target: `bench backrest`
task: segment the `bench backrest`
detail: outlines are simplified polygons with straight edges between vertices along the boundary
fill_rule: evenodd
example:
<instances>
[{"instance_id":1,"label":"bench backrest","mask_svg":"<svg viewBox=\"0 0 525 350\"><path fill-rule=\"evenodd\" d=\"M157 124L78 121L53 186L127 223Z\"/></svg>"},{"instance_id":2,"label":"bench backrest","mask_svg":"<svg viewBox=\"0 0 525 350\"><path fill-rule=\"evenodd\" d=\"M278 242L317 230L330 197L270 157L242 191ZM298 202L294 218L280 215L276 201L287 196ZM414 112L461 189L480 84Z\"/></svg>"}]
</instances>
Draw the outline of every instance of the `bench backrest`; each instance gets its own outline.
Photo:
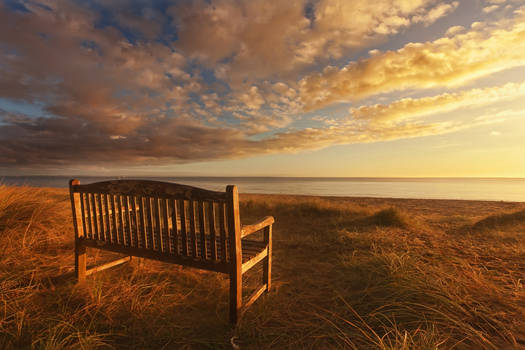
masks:
<instances>
[{"instance_id":1,"label":"bench backrest","mask_svg":"<svg viewBox=\"0 0 525 350\"><path fill-rule=\"evenodd\" d=\"M190 186L164 182L141 180L122 180L108 181L82 185L78 180L70 180L70 193L76 237L106 245L129 247L136 251L145 251L149 254L167 255L190 258L204 262L229 264L236 263L240 258L240 226L237 186L227 186L226 192L210 191Z\"/></svg>"}]
</instances>

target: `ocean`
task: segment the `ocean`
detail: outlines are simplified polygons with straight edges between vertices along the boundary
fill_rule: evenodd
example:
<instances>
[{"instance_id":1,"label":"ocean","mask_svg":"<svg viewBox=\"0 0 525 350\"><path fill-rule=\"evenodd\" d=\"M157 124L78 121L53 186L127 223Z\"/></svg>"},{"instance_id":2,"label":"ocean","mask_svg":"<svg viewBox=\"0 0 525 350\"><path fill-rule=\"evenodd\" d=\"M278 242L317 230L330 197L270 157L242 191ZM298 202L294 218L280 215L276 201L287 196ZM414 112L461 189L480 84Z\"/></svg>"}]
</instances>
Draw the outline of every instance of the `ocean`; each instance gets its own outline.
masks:
<instances>
[{"instance_id":1,"label":"ocean","mask_svg":"<svg viewBox=\"0 0 525 350\"><path fill-rule=\"evenodd\" d=\"M355 177L347 178L262 177L141 177L141 179L157 180L185 184L217 191L224 191L226 185L231 184L237 185L241 193L283 194L327 196L373 197L398 198L447 199L509 201L516 201L525 202L525 178L359 178ZM5 176L0 178L0 183L7 185L24 185L40 187L46 187L67 188L70 177L62 176ZM76 176L83 183L87 183L115 179L115 177ZM118 177L134 179L138 177Z\"/></svg>"}]
</instances>

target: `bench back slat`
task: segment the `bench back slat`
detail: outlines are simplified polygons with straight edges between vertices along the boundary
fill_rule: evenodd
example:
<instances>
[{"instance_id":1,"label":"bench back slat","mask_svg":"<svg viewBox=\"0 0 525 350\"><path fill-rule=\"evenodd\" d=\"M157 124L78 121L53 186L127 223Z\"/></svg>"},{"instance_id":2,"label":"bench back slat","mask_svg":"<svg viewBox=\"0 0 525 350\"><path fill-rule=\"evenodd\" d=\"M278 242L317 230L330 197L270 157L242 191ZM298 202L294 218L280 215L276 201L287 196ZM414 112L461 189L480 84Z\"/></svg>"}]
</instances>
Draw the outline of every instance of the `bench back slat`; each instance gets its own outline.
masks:
<instances>
[{"instance_id":1,"label":"bench back slat","mask_svg":"<svg viewBox=\"0 0 525 350\"><path fill-rule=\"evenodd\" d=\"M124 227L122 217L122 202L121 197L120 195L116 195L114 199L115 199L115 211L113 215L116 217L118 226L116 227L117 235L117 243L123 245L124 245L123 234Z\"/></svg>"},{"instance_id":2,"label":"bench back slat","mask_svg":"<svg viewBox=\"0 0 525 350\"><path fill-rule=\"evenodd\" d=\"M90 224L92 228L92 235L93 239L99 239L98 233L98 229L97 225L96 216L94 194L89 194L88 196L89 206L89 210L91 222Z\"/></svg>"},{"instance_id":3,"label":"bench back slat","mask_svg":"<svg viewBox=\"0 0 525 350\"><path fill-rule=\"evenodd\" d=\"M95 198L95 194L91 194L89 195L90 199L90 212L92 220L92 224L94 229L93 233L95 239L100 239L99 234L97 222L96 205Z\"/></svg>"},{"instance_id":4,"label":"bench back slat","mask_svg":"<svg viewBox=\"0 0 525 350\"><path fill-rule=\"evenodd\" d=\"M202 201L198 201L198 220L200 236L200 256L201 258L206 260L207 258L207 249L206 232L205 228L204 207L204 202Z\"/></svg>"},{"instance_id":5,"label":"bench back slat","mask_svg":"<svg viewBox=\"0 0 525 350\"><path fill-rule=\"evenodd\" d=\"M172 228L170 232L171 234L171 249L173 254L178 255L179 255L179 243L178 245L179 232L177 220L178 214L177 205L175 200L174 199L170 199L169 201L170 205L169 211L171 214L171 226Z\"/></svg>"},{"instance_id":6,"label":"bench back slat","mask_svg":"<svg viewBox=\"0 0 525 350\"><path fill-rule=\"evenodd\" d=\"M134 245L133 242L133 223L131 207L131 201L132 201L134 197L132 196L127 196L124 198L125 202L124 209L126 225L125 229L127 245L131 247L135 246Z\"/></svg>"},{"instance_id":7,"label":"bench back slat","mask_svg":"<svg viewBox=\"0 0 525 350\"><path fill-rule=\"evenodd\" d=\"M188 237L190 248L190 253L192 254L187 254L197 258L197 241L195 233L195 208L192 200L188 200L188 212L189 226Z\"/></svg>"},{"instance_id":8,"label":"bench back slat","mask_svg":"<svg viewBox=\"0 0 525 350\"><path fill-rule=\"evenodd\" d=\"M179 209L181 228L181 243L182 247L181 252L182 250L181 255L186 256L188 255L188 248L187 229L186 214L187 212L186 201L182 199L178 201L180 202L179 203L180 211Z\"/></svg>"},{"instance_id":9,"label":"bench back slat","mask_svg":"<svg viewBox=\"0 0 525 350\"><path fill-rule=\"evenodd\" d=\"M81 205L81 217L82 225L83 229L82 234L85 238L87 236L86 219L84 214L85 212L85 199L84 201L85 194L81 193L79 194L79 198ZM73 198L72 202L74 206L75 200L72 193L71 194L71 195ZM77 235L79 235L78 232Z\"/></svg>"},{"instance_id":10,"label":"bench back slat","mask_svg":"<svg viewBox=\"0 0 525 350\"><path fill-rule=\"evenodd\" d=\"M106 228L106 236L105 240L108 242L112 242L111 229L111 219L109 207L108 197L107 193L103 195L104 199L104 211Z\"/></svg>"},{"instance_id":11,"label":"bench back slat","mask_svg":"<svg viewBox=\"0 0 525 350\"><path fill-rule=\"evenodd\" d=\"M120 219L121 244L125 246L128 246L127 237L127 219L127 214L125 209L126 197L124 196L119 195L118 198L119 198L118 215Z\"/></svg>"},{"instance_id":12,"label":"bench back slat","mask_svg":"<svg viewBox=\"0 0 525 350\"><path fill-rule=\"evenodd\" d=\"M153 227L152 229L153 233L153 249L159 251L160 251L161 244L160 231L161 230L160 225L161 221L160 218L158 198L153 196L152 201L152 205Z\"/></svg>"},{"instance_id":13,"label":"bench back slat","mask_svg":"<svg viewBox=\"0 0 525 350\"><path fill-rule=\"evenodd\" d=\"M128 228L130 226L129 219L129 210L128 197L126 196L121 196L120 201L121 199L121 210L123 229L122 231L123 243L126 246L130 246L130 232Z\"/></svg>"},{"instance_id":14,"label":"bench back slat","mask_svg":"<svg viewBox=\"0 0 525 350\"><path fill-rule=\"evenodd\" d=\"M224 203L220 203L219 206L219 213L218 211L220 230L220 250L221 260L225 263L228 259L228 254L226 253L227 229L226 225L227 221L225 218L226 212L226 204Z\"/></svg>"},{"instance_id":15,"label":"bench back slat","mask_svg":"<svg viewBox=\"0 0 525 350\"><path fill-rule=\"evenodd\" d=\"M137 197L138 204L139 228L137 233L138 237L138 247L141 248L146 248L146 226L145 221L146 223L145 214L145 209L144 202L142 197Z\"/></svg>"},{"instance_id":16,"label":"bench back slat","mask_svg":"<svg viewBox=\"0 0 525 350\"><path fill-rule=\"evenodd\" d=\"M131 246L136 247L138 247L138 232L139 222L136 203L136 197L131 195L130 200L130 208L131 230Z\"/></svg>"},{"instance_id":17,"label":"bench back slat","mask_svg":"<svg viewBox=\"0 0 525 350\"><path fill-rule=\"evenodd\" d=\"M209 224L208 222L210 237L210 259L214 261L217 260L216 237L216 213L215 208L216 206L214 202L209 202L208 210L208 214Z\"/></svg>"},{"instance_id":18,"label":"bench back slat","mask_svg":"<svg viewBox=\"0 0 525 350\"><path fill-rule=\"evenodd\" d=\"M232 250L237 246L232 239L236 234L230 230L235 230L231 223L236 223L230 216L235 215L232 205L231 193L210 191L189 186L152 181L130 180L115 180L83 185L77 182L70 185L70 192L73 199L71 204L77 206L78 218L75 228L78 232L78 236L89 240L100 241L101 243L146 250L151 253L181 256L197 260L219 263L227 263L232 261Z\"/></svg>"},{"instance_id":19,"label":"bench back slat","mask_svg":"<svg viewBox=\"0 0 525 350\"><path fill-rule=\"evenodd\" d=\"M102 212L101 203L101 194L96 194L95 196L94 194L95 204L96 224L98 228L99 235L99 239L101 240L105 240L104 220Z\"/></svg>"},{"instance_id":20,"label":"bench back slat","mask_svg":"<svg viewBox=\"0 0 525 350\"><path fill-rule=\"evenodd\" d=\"M113 195L112 194L108 194L112 214L111 216L111 220L112 226L110 234L110 240L113 244L118 242L118 238L117 221L115 213L116 213L115 208L115 199Z\"/></svg>"},{"instance_id":21,"label":"bench back slat","mask_svg":"<svg viewBox=\"0 0 525 350\"><path fill-rule=\"evenodd\" d=\"M163 230L162 231L162 251L165 252L170 252L170 244L169 219L169 214L167 204L167 199L161 199L160 202L160 206Z\"/></svg>"},{"instance_id":22,"label":"bench back slat","mask_svg":"<svg viewBox=\"0 0 525 350\"><path fill-rule=\"evenodd\" d=\"M87 232L87 237L93 239L93 235L92 234L93 230L92 229L91 215L90 204L89 195L87 192L84 197L85 203L85 213L83 210L83 216L84 214L87 221L87 229L86 234Z\"/></svg>"},{"instance_id":23,"label":"bench back slat","mask_svg":"<svg viewBox=\"0 0 525 350\"><path fill-rule=\"evenodd\" d=\"M145 204L145 210L144 214L146 218L146 224L145 239L146 243L145 246L148 250L149 249L153 250L153 217L151 203L151 199L149 198L142 198Z\"/></svg>"}]
</instances>

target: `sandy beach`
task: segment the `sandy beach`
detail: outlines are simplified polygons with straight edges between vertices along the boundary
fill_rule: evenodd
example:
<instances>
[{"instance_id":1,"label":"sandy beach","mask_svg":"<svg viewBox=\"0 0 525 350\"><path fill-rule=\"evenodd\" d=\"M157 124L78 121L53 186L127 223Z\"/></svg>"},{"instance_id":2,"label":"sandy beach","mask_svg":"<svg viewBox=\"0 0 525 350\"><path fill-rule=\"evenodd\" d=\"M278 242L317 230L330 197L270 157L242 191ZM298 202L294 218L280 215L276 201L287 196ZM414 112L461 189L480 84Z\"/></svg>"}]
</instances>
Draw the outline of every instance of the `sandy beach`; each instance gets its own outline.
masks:
<instances>
[{"instance_id":1,"label":"sandy beach","mask_svg":"<svg viewBox=\"0 0 525 350\"><path fill-rule=\"evenodd\" d=\"M68 192L62 189L0 186L0 348L85 349L101 348L232 349L232 342L242 349L449 349L525 349L525 203L475 201L322 197L241 194L241 217L245 225L267 214L275 217L274 233L273 290L254 304L234 328L227 321L228 278L224 275L150 261L136 262L90 276L85 285L76 285L73 275L73 237ZM247 292L259 283L261 271L254 267L244 285ZM89 254L88 265L108 260L112 254L96 251Z\"/></svg>"}]
</instances>

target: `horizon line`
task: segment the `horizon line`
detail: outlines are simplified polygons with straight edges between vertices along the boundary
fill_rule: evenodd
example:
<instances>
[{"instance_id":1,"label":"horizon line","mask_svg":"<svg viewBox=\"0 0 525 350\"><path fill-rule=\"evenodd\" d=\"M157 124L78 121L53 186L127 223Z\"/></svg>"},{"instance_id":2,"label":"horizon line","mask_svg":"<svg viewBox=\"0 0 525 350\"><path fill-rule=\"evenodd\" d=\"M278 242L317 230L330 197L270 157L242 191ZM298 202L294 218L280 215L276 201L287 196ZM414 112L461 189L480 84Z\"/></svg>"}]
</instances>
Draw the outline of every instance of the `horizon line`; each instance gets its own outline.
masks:
<instances>
[{"instance_id":1,"label":"horizon line","mask_svg":"<svg viewBox=\"0 0 525 350\"><path fill-rule=\"evenodd\" d=\"M0 176L0 181L2 178L15 177L62 177L66 178L85 177L91 177L106 178L110 177L121 178L136 178L140 177L149 178L232 178L283 178L306 179L521 179L525 180L525 177L493 176L299 176L277 175L225 175L217 176L195 175L78 175L39 175L4 175Z\"/></svg>"}]
</instances>

